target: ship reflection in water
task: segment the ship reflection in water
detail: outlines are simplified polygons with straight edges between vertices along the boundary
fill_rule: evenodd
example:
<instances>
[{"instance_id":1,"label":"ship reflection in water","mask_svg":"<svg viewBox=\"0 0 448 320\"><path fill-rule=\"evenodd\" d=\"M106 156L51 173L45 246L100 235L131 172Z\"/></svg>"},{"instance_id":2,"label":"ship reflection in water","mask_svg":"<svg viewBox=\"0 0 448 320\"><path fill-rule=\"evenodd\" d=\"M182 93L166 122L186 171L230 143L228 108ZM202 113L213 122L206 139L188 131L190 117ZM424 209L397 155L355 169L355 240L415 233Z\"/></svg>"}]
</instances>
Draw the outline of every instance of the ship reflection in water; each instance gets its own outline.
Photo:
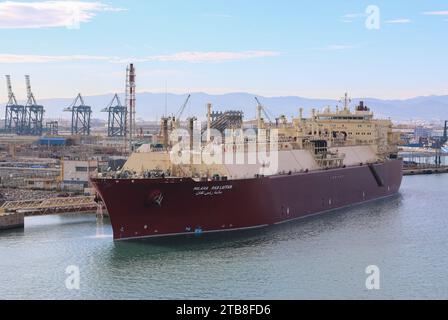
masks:
<instances>
[{"instance_id":1,"label":"ship reflection in water","mask_svg":"<svg viewBox=\"0 0 448 320\"><path fill-rule=\"evenodd\" d=\"M399 195L386 199L268 228L227 233L121 242L112 242L112 231L109 221L97 222L95 216L61 216L29 218L25 232L10 231L0 234L0 298L70 299L121 298L151 299L194 298L248 299L349 298L448 298L448 280L445 269L448 261L446 224L448 226L448 217L445 213L448 202L444 190L448 190L448 179L442 175L406 177ZM381 271L381 291L368 291L365 286L366 275L365 270L368 265L377 265ZM70 265L80 266L80 290L68 290L65 286L65 268Z\"/></svg>"}]
</instances>

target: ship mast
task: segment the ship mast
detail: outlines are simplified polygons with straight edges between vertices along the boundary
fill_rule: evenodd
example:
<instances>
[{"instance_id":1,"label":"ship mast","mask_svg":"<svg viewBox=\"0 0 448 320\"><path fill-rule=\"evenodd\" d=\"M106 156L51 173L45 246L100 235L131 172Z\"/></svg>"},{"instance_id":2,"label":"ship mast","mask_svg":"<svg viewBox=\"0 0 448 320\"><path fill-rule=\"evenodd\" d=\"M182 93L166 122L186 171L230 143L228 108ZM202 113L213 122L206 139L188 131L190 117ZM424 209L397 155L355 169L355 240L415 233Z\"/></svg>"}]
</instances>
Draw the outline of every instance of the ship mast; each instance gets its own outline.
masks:
<instances>
[{"instance_id":1,"label":"ship mast","mask_svg":"<svg viewBox=\"0 0 448 320\"><path fill-rule=\"evenodd\" d=\"M340 102L343 103L344 107L344 111L348 111L349 110L349 106L351 102L351 98L348 97L348 93L345 93L344 97L342 98L341 98Z\"/></svg>"},{"instance_id":2,"label":"ship mast","mask_svg":"<svg viewBox=\"0 0 448 320\"><path fill-rule=\"evenodd\" d=\"M211 133L212 115L212 105L213 104L209 103L207 105L207 142L208 144L211 140Z\"/></svg>"}]
</instances>

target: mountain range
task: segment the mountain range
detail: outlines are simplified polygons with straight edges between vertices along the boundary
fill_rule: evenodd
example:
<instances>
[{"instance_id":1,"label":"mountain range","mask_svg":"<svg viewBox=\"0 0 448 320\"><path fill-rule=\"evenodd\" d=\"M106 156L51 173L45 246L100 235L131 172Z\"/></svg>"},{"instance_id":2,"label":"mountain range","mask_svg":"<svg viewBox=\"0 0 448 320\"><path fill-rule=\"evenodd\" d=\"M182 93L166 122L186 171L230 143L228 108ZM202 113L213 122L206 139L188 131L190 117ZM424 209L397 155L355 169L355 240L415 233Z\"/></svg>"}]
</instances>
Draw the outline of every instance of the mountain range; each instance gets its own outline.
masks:
<instances>
[{"instance_id":1,"label":"mountain range","mask_svg":"<svg viewBox=\"0 0 448 320\"><path fill-rule=\"evenodd\" d=\"M398 122L404 122L412 120L421 120L435 122L448 119L448 96L425 96L402 100L387 100L372 98L352 98L351 107L357 106L361 99L375 113L376 117L389 118ZM214 111L239 110L244 112L246 118L255 118L257 101L253 98L257 95L246 93L231 93L219 95L213 95L205 93L192 93L191 98L183 114L182 119L195 114L199 119L204 119L206 114L206 103L212 103ZM150 121L157 120L166 113L169 115L176 114L185 101L188 94L173 94L141 92L137 94L137 118ZM296 116L300 107L304 107L305 115L309 115L313 107L320 110L327 106L334 107L341 104L338 100L326 99L316 99L293 96L273 97L266 97L258 96L261 103L265 106L272 118L281 115ZM46 99L37 102L45 106L47 119L70 119L70 113L62 111L72 104L74 99ZM101 112L112 100L113 94L89 96L84 97L85 104L91 106L93 111L92 118L99 119L107 119L107 113ZM124 98L122 93L120 97L123 104ZM2 118L5 111L0 111Z\"/></svg>"}]
</instances>

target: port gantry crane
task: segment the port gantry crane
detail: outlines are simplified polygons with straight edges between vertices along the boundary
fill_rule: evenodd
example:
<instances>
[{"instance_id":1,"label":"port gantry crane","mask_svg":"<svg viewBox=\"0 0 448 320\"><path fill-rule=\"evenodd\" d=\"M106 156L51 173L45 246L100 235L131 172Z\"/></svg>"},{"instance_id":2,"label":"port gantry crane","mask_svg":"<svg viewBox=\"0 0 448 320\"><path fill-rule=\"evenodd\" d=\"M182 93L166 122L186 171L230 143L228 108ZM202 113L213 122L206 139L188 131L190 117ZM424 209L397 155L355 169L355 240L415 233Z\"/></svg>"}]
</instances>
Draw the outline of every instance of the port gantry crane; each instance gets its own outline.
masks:
<instances>
[{"instance_id":1,"label":"port gantry crane","mask_svg":"<svg viewBox=\"0 0 448 320\"><path fill-rule=\"evenodd\" d=\"M128 112L127 107L122 105L120 100L118 94L115 94L112 100L106 108L101 111L108 113L108 137L125 137L126 133Z\"/></svg>"},{"instance_id":2,"label":"port gantry crane","mask_svg":"<svg viewBox=\"0 0 448 320\"><path fill-rule=\"evenodd\" d=\"M71 128L71 135L89 136L91 127L90 124L92 111L90 106L86 106L80 92L73 103L67 108L64 111L72 113Z\"/></svg>"},{"instance_id":3,"label":"port gantry crane","mask_svg":"<svg viewBox=\"0 0 448 320\"><path fill-rule=\"evenodd\" d=\"M41 136L43 132L43 122L44 108L42 105L38 105L31 89L30 77L29 75L25 75L26 86L27 90L27 102L24 110L23 127L23 134L34 136Z\"/></svg>"},{"instance_id":4,"label":"port gantry crane","mask_svg":"<svg viewBox=\"0 0 448 320\"><path fill-rule=\"evenodd\" d=\"M46 135L53 136L57 136L59 133L59 126L58 121L50 121L46 123L46 130L45 128Z\"/></svg>"},{"instance_id":5,"label":"port gantry crane","mask_svg":"<svg viewBox=\"0 0 448 320\"><path fill-rule=\"evenodd\" d=\"M7 88L8 96L8 102L6 106L5 123L5 132L11 134L22 134L23 130L23 124L25 113L25 108L23 105L19 105L13 92L11 83L11 79L10 75L6 75Z\"/></svg>"}]
</instances>

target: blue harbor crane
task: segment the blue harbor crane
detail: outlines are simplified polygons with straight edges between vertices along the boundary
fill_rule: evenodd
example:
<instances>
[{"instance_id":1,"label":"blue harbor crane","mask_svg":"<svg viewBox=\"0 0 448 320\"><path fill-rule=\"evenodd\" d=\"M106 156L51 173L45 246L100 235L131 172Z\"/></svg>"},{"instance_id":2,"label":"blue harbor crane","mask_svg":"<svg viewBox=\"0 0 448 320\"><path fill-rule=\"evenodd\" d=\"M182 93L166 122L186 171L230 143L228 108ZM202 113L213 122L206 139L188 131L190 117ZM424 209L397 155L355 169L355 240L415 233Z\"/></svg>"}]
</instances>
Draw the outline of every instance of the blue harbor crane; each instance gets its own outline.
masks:
<instances>
[{"instance_id":1,"label":"blue harbor crane","mask_svg":"<svg viewBox=\"0 0 448 320\"><path fill-rule=\"evenodd\" d=\"M46 130L45 128L46 135L55 136L56 136L59 134L59 130L58 128L59 126L58 121L51 121L46 123Z\"/></svg>"},{"instance_id":2,"label":"blue harbor crane","mask_svg":"<svg viewBox=\"0 0 448 320\"><path fill-rule=\"evenodd\" d=\"M106 108L101 111L108 113L108 137L126 137L127 120L127 116L128 112L126 106L122 105L120 100L118 94L115 94L112 100Z\"/></svg>"},{"instance_id":3,"label":"blue harbor crane","mask_svg":"<svg viewBox=\"0 0 448 320\"><path fill-rule=\"evenodd\" d=\"M33 136L41 136L43 132L43 122L44 108L42 105L38 105L35 98L33 93L32 93L30 81L30 76L26 74L25 78L26 82L27 94L27 103L25 107L23 121L22 130L22 134Z\"/></svg>"},{"instance_id":4,"label":"blue harbor crane","mask_svg":"<svg viewBox=\"0 0 448 320\"><path fill-rule=\"evenodd\" d=\"M5 132L11 134L23 134L23 124L25 116L25 106L19 105L13 92L11 83L11 79L10 75L6 75L7 88L8 96L8 102L6 106L5 121Z\"/></svg>"},{"instance_id":5,"label":"blue harbor crane","mask_svg":"<svg viewBox=\"0 0 448 320\"><path fill-rule=\"evenodd\" d=\"M92 110L90 106L85 105L84 101L80 93L79 93L72 104L67 108L64 111L72 113L71 126L71 134L73 135L86 136L90 136L91 126L91 118Z\"/></svg>"}]
</instances>

